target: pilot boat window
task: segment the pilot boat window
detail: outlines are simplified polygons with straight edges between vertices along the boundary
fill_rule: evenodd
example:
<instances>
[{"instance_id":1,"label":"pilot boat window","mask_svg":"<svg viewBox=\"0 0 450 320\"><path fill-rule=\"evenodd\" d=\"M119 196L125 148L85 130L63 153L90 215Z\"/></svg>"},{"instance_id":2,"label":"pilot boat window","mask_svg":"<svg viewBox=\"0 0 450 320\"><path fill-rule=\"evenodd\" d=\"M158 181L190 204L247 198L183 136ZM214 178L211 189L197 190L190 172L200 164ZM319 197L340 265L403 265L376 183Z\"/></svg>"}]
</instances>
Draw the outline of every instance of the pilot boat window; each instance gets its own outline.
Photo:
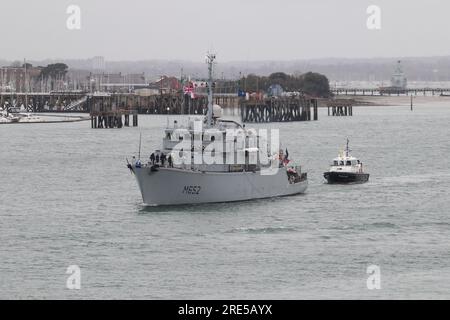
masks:
<instances>
[{"instance_id":1,"label":"pilot boat window","mask_svg":"<svg viewBox=\"0 0 450 320\"><path fill-rule=\"evenodd\" d=\"M171 133L169 132L168 131L166 135L167 139L169 139L170 141L171 137Z\"/></svg>"},{"instance_id":2,"label":"pilot boat window","mask_svg":"<svg viewBox=\"0 0 450 320\"><path fill-rule=\"evenodd\" d=\"M346 165L349 166L351 165L351 161L346 161Z\"/></svg>"},{"instance_id":3,"label":"pilot boat window","mask_svg":"<svg viewBox=\"0 0 450 320\"><path fill-rule=\"evenodd\" d=\"M338 162L336 159L333 163L334 166L338 166Z\"/></svg>"},{"instance_id":4,"label":"pilot boat window","mask_svg":"<svg viewBox=\"0 0 450 320\"><path fill-rule=\"evenodd\" d=\"M340 161L340 165L343 166L344 165L344 161Z\"/></svg>"}]
</instances>

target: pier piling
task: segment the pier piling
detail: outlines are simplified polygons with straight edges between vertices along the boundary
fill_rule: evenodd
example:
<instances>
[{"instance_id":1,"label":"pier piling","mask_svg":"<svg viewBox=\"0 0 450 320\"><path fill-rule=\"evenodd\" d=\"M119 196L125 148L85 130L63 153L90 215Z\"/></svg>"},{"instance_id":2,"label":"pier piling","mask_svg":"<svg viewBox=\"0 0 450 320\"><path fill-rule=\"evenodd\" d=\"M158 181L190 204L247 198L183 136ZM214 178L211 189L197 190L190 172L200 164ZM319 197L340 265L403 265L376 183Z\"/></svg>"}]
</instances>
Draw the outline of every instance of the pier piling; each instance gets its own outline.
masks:
<instances>
[{"instance_id":1,"label":"pier piling","mask_svg":"<svg viewBox=\"0 0 450 320\"><path fill-rule=\"evenodd\" d=\"M353 116L353 107L354 101L351 99L333 99L327 102L328 116Z\"/></svg>"},{"instance_id":2,"label":"pier piling","mask_svg":"<svg viewBox=\"0 0 450 320\"><path fill-rule=\"evenodd\" d=\"M311 114L313 114L313 119L318 121L317 100L315 99L307 98L303 96L297 97L270 98L266 99L258 99L246 101L241 101L240 107L241 113L241 118L242 122L253 122L257 123L264 122L277 122L300 121L308 121L312 120ZM313 113L310 112L313 108Z\"/></svg>"}]
</instances>

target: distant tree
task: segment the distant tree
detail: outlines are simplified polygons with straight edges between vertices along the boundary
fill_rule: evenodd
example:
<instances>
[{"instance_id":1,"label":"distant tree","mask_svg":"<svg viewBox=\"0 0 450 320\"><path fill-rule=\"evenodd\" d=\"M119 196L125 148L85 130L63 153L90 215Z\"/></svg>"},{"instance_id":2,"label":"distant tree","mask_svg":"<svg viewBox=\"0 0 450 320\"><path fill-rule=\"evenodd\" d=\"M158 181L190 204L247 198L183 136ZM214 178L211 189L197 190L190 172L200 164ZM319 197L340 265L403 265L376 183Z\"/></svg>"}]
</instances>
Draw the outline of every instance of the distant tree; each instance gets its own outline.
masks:
<instances>
[{"instance_id":1,"label":"distant tree","mask_svg":"<svg viewBox=\"0 0 450 320\"><path fill-rule=\"evenodd\" d=\"M268 86L267 85L267 77L261 77L254 74L250 74L247 76L242 78L240 82L240 85L241 89L251 92L256 92L262 90L267 90Z\"/></svg>"},{"instance_id":2,"label":"distant tree","mask_svg":"<svg viewBox=\"0 0 450 320\"><path fill-rule=\"evenodd\" d=\"M43 68L41 72L42 79L46 79L50 78L52 79L63 78L66 74L68 70L68 66L66 64L62 63L57 63L53 64L50 64Z\"/></svg>"},{"instance_id":3,"label":"distant tree","mask_svg":"<svg viewBox=\"0 0 450 320\"><path fill-rule=\"evenodd\" d=\"M32 64L28 63L24 63L23 65L22 63L22 68L25 68L26 66L27 69L32 68Z\"/></svg>"},{"instance_id":4,"label":"distant tree","mask_svg":"<svg viewBox=\"0 0 450 320\"><path fill-rule=\"evenodd\" d=\"M318 97L330 97L330 90L328 78L322 74L310 72L303 74L291 75L281 72L277 72L269 75L268 77L264 76L258 76L254 74L250 74L240 80L239 84L240 88L250 92L256 92L262 90L267 92L270 86L275 85L279 85L286 91L298 91L310 95Z\"/></svg>"},{"instance_id":5,"label":"distant tree","mask_svg":"<svg viewBox=\"0 0 450 320\"><path fill-rule=\"evenodd\" d=\"M61 83L61 80L63 80L68 70L68 66L66 64L62 63L57 63L53 64L50 64L45 67L41 69L41 78L45 81L46 85L46 86L49 90L53 90L58 89Z\"/></svg>"},{"instance_id":6,"label":"distant tree","mask_svg":"<svg viewBox=\"0 0 450 320\"><path fill-rule=\"evenodd\" d=\"M330 97L330 92L329 81L327 77L323 75L318 73L309 72L300 76L301 84L301 91L307 94L318 97Z\"/></svg>"},{"instance_id":7,"label":"distant tree","mask_svg":"<svg viewBox=\"0 0 450 320\"><path fill-rule=\"evenodd\" d=\"M284 83L288 81L290 76L282 72L277 72L269 75L269 79L272 83L273 84L279 84ZM277 83L277 82L281 82L282 83Z\"/></svg>"},{"instance_id":8,"label":"distant tree","mask_svg":"<svg viewBox=\"0 0 450 320\"><path fill-rule=\"evenodd\" d=\"M13 67L20 68L21 66L21 62L19 61L15 61L11 63L11 67Z\"/></svg>"}]
</instances>

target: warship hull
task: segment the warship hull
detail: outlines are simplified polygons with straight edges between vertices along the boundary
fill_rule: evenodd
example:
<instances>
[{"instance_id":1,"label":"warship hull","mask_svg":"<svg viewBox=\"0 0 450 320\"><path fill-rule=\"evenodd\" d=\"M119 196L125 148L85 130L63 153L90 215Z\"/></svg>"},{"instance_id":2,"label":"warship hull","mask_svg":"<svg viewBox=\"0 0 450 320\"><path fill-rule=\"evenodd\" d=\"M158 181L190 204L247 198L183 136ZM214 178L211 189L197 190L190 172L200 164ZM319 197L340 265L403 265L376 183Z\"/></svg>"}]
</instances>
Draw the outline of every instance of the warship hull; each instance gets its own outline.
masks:
<instances>
[{"instance_id":1,"label":"warship hull","mask_svg":"<svg viewBox=\"0 0 450 320\"><path fill-rule=\"evenodd\" d=\"M290 183L287 175L286 168L279 168L274 175L263 175L259 172L207 172L187 170L172 168L159 168L153 171L150 166L141 168L133 166L132 170L134 171L142 196L144 204L149 205L173 205L240 201L291 195L303 193L307 188L307 179L302 180L295 183Z\"/></svg>"}]
</instances>

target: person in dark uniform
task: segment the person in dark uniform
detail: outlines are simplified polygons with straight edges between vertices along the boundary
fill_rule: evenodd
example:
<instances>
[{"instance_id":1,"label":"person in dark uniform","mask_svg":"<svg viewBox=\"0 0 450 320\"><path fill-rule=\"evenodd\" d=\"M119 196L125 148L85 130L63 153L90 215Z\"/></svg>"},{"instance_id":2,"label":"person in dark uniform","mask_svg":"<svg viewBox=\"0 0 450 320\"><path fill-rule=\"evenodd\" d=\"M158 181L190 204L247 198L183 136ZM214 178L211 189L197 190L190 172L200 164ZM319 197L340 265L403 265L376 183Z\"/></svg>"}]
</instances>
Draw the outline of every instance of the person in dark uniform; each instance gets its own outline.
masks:
<instances>
[{"instance_id":1,"label":"person in dark uniform","mask_svg":"<svg viewBox=\"0 0 450 320\"><path fill-rule=\"evenodd\" d=\"M159 163L160 159L159 153L158 155L157 153L155 159L156 163Z\"/></svg>"},{"instance_id":2,"label":"person in dark uniform","mask_svg":"<svg viewBox=\"0 0 450 320\"><path fill-rule=\"evenodd\" d=\"M164 166L165 161L166 159L166 155L163 153L161 153L161 157L160 158L162 167L163 166Z\"/></svg>"},{"instance_id":3,"label":"person in dark uniform","mask_svg":"<svg viewBox=\"0 0 450 320\"><path fill-rule=\"evenodd\" d=\"M173 161L172 156L173 155L169 154L168 159L168 163L170 168L173 168Z\"/></svg>"},{"instance_id":4,"label":"person in dark uniform","mask_svg":"<svg viewBox=\"0 0 450 320\"><path fill-rule=\"evenodd\" d=\"M155 155L153 152L150 156L150 160L153 166L155 163Z\"/></svg>"}]
</instances>

